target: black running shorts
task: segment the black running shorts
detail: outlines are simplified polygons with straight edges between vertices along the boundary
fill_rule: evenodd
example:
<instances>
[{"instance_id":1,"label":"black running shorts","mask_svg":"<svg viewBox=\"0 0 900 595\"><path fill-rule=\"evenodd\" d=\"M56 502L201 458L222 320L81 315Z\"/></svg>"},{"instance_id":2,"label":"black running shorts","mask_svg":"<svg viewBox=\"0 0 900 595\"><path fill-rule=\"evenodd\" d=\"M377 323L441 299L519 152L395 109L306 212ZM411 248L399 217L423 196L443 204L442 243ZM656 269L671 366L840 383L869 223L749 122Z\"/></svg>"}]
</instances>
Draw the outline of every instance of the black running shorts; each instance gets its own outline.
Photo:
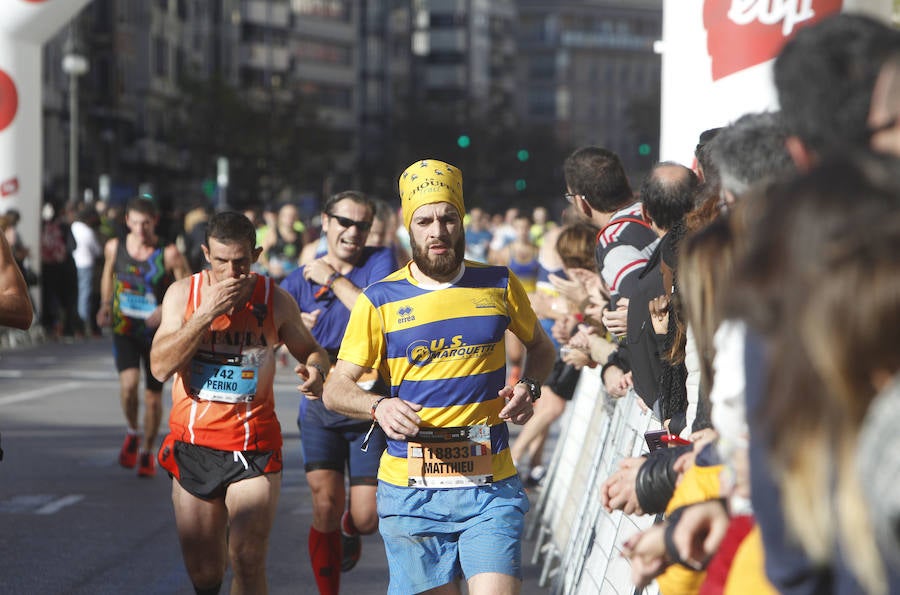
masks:
<instances>
[{"instance_id":1,"label":"black running shorts","mask_svg":"<svg viewBox=\"0 0 900 595\"><path fill-rule=\"evenodd\" d=\"M236 482L269 473L280 472L282 467L280 451L222 451L175 440L165 440L159 456L161 465L169 471L184 489L196 497L209 500L224 497L229 485ZM169 457L173 457L175 465L170 464Z\"/></svg>"}]
</instances>

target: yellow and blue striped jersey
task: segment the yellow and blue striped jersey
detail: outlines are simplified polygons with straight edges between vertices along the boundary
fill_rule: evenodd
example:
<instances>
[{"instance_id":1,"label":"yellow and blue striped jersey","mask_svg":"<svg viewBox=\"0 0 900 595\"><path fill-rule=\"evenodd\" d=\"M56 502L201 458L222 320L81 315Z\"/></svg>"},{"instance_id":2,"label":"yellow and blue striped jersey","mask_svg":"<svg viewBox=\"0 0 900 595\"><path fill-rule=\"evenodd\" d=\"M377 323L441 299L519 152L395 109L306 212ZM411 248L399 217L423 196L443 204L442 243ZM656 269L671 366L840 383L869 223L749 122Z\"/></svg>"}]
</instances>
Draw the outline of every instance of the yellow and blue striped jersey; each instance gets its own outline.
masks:
<instances>
[{"instance_id":1,"label":"yellow and blue striped jersey","mask_svg":"<svg viewBox=\"0 0 900 595\"><path fill-rule=\"evenodd\" d=\"M339 353L338 358L363 367L379 369L390 385L391 395L424 406L419 413L422 428L436 427L441 428L487 424L490 428L493 481L499 481L517 473L509 453L508 427L498 416L506 401L497 395L506 383L506 362L504 334L508 328L526 344L532 340L537 320L521 282L507 268L466 261L456 281L435 287L422 286L413 279L408 265L369 287L357 298ZM380 462L379 479L400 486L408 486L407 442L390 440Z\"/></svg>"}]
</instances>

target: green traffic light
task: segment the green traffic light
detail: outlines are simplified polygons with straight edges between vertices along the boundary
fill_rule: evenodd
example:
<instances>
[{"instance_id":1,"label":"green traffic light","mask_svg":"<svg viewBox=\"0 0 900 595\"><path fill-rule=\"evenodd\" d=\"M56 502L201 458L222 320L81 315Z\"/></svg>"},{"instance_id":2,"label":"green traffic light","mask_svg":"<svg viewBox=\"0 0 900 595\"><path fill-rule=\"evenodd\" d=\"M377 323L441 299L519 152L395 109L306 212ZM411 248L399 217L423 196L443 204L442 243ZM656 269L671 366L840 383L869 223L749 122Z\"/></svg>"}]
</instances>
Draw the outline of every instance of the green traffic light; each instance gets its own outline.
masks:
<instances>
[{"instance_id":1,"label":"green traffic light","mask_svg":"<svg viewBox=\"0 0 900 595\"><path fill-rule=\"evenodd\" d=\"M460 135L457 140L457 143L460 148L468 148L471 143L471 138L467 135Z\"/></svg>"},{"instance_id":2,"label":"green traffic light","mask_svg":"<svg viewBox=\"0 0 900 595\"><path fill-rule=\"evenodd\" d=\"M641 143L638 148L638 151L641 156L646 156L650 155L651 149L650 145L646 143Z\"/></svg>"},{"instance_id":3,"label":"green traffic light","mask_svg":"<svg viewBox=\"0 0 900 595\"><path fill-rule=\"evenodd\" d=\"M527 188L527 184L525 179L517 179L515 182L515 187L517 191L523 191Z\"/></svg>"},{"instance_id":4,"label":"green traffic light","mask_svg":"<svg viewBox=\"0 0 900 595\"><path fill-rule=\"evenodd\" d=\"M524 162L528 160L530 158L530 154L528 150L524 149L520 149L517 153L517 157L520 162Z\"/></svg>"},{"instance_id":5,"label":"green traffic light","mask_svg":"<svg viewBox=\"0 0 900 595\"><path fill-rule=\"evenodd\" d=\"M216 193L216 184L215 180L207 178L203 180L201 186L203 194L207 198L211 198L215 197Z\"/></svg>"}]
</instances>

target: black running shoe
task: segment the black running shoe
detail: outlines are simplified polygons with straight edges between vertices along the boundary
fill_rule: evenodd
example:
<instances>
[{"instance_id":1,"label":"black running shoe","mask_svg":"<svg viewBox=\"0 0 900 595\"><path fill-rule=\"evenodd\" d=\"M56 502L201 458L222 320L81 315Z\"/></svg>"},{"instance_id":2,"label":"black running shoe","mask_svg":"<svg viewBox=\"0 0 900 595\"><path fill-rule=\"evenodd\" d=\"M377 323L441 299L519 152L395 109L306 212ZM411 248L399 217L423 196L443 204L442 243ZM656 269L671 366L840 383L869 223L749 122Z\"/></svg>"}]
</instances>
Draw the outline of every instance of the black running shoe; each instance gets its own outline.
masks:
<instances>
[{"instance_id":1,"label":"black running shoe","mask_svg":"<svg viewBox=\"0 0 900 595\"><path fill-rule=\"evenodd\" d=\"M344 511L341 523L342 558L341 569L342 572L348 572L354 568L360 559L361 553L361 536L357 533L350 535L344 530L349 524L349 511Z\"/></svg>"}]
</instances>

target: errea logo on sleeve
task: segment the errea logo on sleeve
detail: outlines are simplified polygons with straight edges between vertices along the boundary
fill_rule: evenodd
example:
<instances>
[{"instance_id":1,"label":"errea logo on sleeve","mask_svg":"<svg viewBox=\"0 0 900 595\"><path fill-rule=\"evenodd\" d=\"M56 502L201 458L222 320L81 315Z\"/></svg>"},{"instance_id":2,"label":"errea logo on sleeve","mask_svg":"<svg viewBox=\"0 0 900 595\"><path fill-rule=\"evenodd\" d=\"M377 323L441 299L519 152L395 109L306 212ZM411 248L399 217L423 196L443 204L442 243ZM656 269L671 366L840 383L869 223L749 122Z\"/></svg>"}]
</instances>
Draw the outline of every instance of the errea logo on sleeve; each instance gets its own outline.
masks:
<instances>
[{"instance_id":1,"label":"errea logo on sleeve","mask_svg":"<svg viewBox=\"0 0 900 595\"><path fill-rule=\"evenodd\" d=\"M413 307L406 305L399 308L397 312L397 324L407 323L415 321L415 317L413 314Z\"/></svg>"}]
</instances>

